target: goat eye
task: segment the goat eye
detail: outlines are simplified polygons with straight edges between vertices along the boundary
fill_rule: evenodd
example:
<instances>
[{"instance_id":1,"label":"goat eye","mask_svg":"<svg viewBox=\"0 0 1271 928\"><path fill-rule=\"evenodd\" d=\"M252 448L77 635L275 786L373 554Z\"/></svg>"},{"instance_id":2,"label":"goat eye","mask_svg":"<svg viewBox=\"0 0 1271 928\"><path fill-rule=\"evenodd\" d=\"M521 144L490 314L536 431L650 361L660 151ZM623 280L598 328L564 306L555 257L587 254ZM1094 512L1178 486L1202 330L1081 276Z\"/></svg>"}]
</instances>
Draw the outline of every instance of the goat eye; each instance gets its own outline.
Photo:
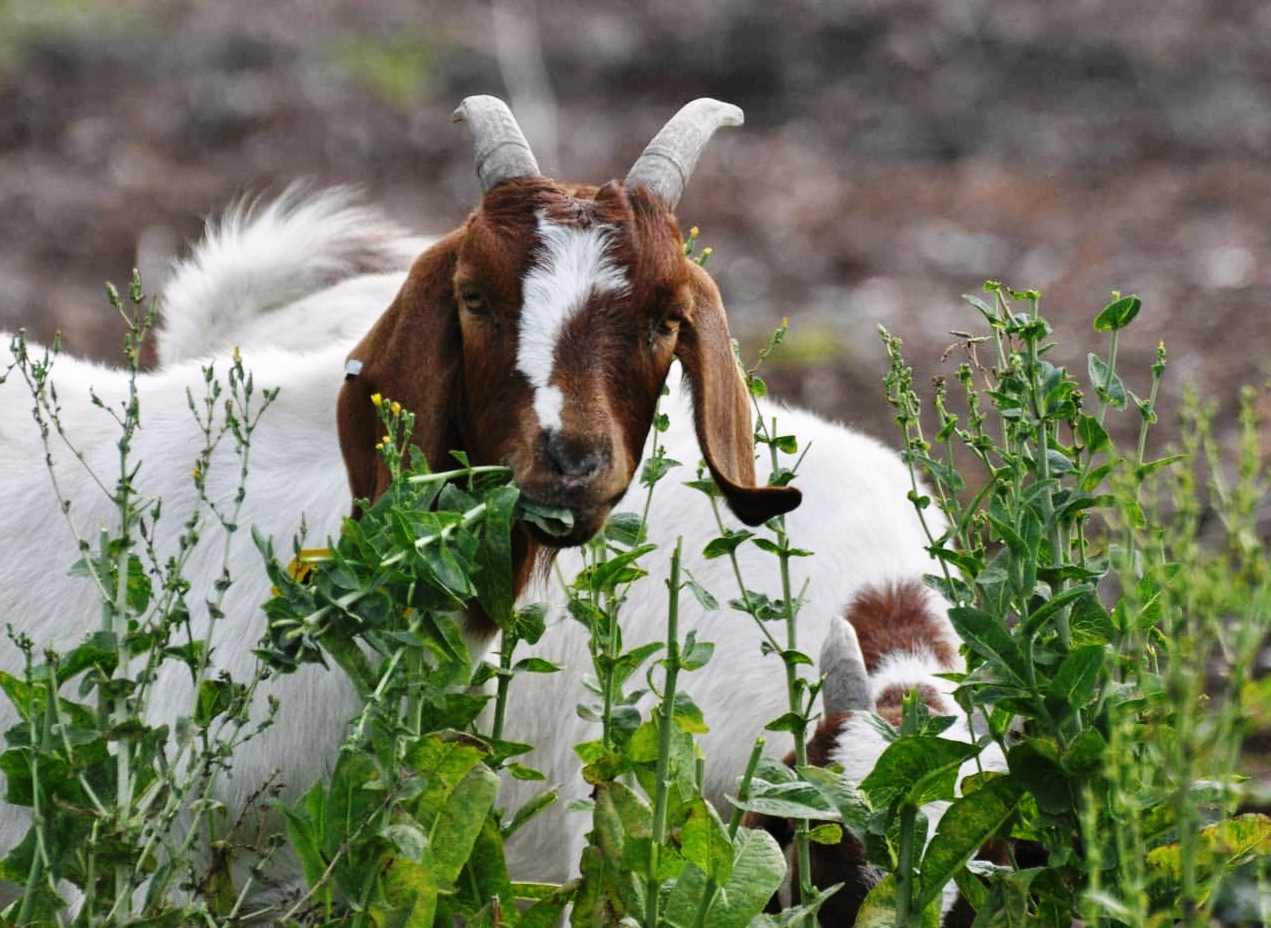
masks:
<instances>
[{"instance_id":1,"label":"goat eye","mask_svg":"<svg viewBox=\"0 0 1271 928\"><path fill-rule=\"evenodd\" d=\"M480 292L474 289L468 288L464 288L460 290L460 297L463 307L469 312L476 314L484 314L488 312L488 307L484 298Z\"/></svg>"},{"instance_id":2,"label":"goat eye","mask_svg":"<svg viewBox=\"0 0 1271 928\"><path fill-rule=\"evenodd\" d=\"M656 334L661 337L671 337L677 333L681 322L680 318L675 316L667 316L660 320L655 329Z\"/></svg>"}]
</instances>

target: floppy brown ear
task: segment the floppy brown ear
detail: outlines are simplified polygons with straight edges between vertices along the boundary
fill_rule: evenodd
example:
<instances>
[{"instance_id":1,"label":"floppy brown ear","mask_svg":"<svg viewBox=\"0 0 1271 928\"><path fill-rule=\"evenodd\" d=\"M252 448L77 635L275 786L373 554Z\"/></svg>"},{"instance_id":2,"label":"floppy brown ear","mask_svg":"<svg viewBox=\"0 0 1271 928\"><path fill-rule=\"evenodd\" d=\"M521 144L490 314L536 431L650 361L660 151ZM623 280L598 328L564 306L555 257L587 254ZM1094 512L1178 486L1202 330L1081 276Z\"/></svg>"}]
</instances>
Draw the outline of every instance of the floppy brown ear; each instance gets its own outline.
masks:
<instances>
[{"instance_id":1,"label":"floppy brown ear","mask_svg":"<svg viewBox=\"0 0 1271 928\"><path fill-rule=\"evenodd\" d=\"M397 401L416 415L413 442L423 451L433 469L445 469L449 450L462 448L454 413L461 383L462 349L452 282L461 231L455 231L418 257L394 302L349 355L349 361L360 363L360 371L348 374L337 403L338 434L353 497L376 500L388 486L390 475L375 447L384 431L370 397L375 394Z\"/></svg>"},{"instance_id":2,"label":"floppy brown ear","mask_svg":"<svg viewBox=\"0 0 1271 928\"><path fill-rule=\"evenodd\" d=\"M694 303L690 317L681 324L676 352L691 387L696 431L701 452L714 479L734 514L744 523L752 526L795 509L801 502L801 492L794 487L756 486L750 397L734 356L722 300L714 282L702 268L692 265Z\"/></svg>"}]
</instances>

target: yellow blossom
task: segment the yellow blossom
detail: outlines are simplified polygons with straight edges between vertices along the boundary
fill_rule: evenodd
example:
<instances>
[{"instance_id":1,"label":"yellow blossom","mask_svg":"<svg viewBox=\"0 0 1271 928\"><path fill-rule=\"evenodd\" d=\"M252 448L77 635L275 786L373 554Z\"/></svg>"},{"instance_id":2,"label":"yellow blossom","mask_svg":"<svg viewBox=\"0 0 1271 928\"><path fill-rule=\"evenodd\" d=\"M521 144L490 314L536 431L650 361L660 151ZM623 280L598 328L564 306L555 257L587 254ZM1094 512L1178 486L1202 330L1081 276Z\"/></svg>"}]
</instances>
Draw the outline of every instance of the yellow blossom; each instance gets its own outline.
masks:
<instances>
[{"instance_id":1,"label":"yellow blossom","mask_svg":"<svg viewBox=\"0 0 1271 928\"><path fill-rule=\"evenodd\" d=\"M703 259L713 254L713 248L708 246L703 249L702 254Z\"/></svg>"},{"instance_id":2,"label":"yellow blossom","mask_svg":"<svg viewBox=\"0 0 1271 928\"><path fill-rule=\"evenodd\" d=\"M378 451L382 451L384 447L384 442L383 441L376 443L375 449Z\"/></svg>"},{"instance_id":3,"label":"yellow blossom","mask_svg":"<svg viewBox=\"0 0 1271 928\"><path fill-rule=\"evenodd\" d=\"M380 407L382 405L383 399L382 395L379 392L372 394L371 399L372 404L376 407Z\"/></svg>"},{"instance_id":4,"label":"yellow blossom","mask_svg":"<svg viewBox=\"0 0 1271 928\"><path fill-rule=\"evenodd\" d=\"M200 467L197 465L193 468L192 473L193 479L196 481L200 480L202 476L202 472Z\"/></svg>"},{"instance_id":5,"label":"yellow blossom","mask_svg":"<svg viewBox=\"0 0 1271 928\"><path fill-rule=\"evenodd\" d=\"M390 405L390 409L391 413L395 416L400 415L402 411L402 407L400 403L396 401L392 401Z\"/></svg>"},{"instance_id":6,"label":"yellow blossom","mask_svg":"<svg viewBox=\"0 0 1271 928\"><path fill-rule=\"evenodd\" d=\"M690 239L696 239L698 236L700 231L698 226L694 225L689 231L689 235Z\"/></svg>"},{"instance_id":7,"label":"yellow blossom","mask_svg":"<svg viewBox=\"0 0 1271 928\"><path fill-rule=\"evenodd\" d=\"M233 360L236 364L241 362L241 355L239 347L235 346L233 350Z\"/></svg>"}]
</instances>

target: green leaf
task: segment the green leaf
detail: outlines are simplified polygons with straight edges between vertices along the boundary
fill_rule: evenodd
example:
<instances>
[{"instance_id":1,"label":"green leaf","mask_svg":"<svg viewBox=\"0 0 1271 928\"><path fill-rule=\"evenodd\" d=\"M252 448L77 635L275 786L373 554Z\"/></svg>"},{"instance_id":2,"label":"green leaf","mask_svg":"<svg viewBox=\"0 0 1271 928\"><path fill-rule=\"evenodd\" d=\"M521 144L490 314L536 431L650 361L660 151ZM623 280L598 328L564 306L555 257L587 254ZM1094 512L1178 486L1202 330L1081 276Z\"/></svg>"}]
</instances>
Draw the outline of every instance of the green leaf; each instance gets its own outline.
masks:
<instances>
[{"instance_id":1,"label":"green leaf","mask_svg":"<svg viewBox=\"0 0 1271 928\"><path fill-rule=\"evenodd\" d=\"M490 619L504 630L513 627L516 587L513 565L511 533L520 491L512 484L505 484L490 491L485 497L486 512L482 528L478 560L481 566L474 578L478 601Z\"/></svg>"},{"instance_id":2,"label":"green leaf","mask_svg":"<svg viewBox=\"0 0 1271 928\"><path fill-rule=\"evenodd\" d=\"M949 618L955 629L970 648L1018 686L1024 687L1028 678L1028 664L1018 644L1004 625L987 612L973 607L954 607L949 610Z\"/></svg>"},{"instance_id":3,"label":"green leaf","mask_svg":"<svg viewBox=\"0 0 1271 928\"><path fill-rule=\"evenodd\" d=\"M1105 361L1095 353L1089 353L1088 358L1088 372L1090 380L1098 396L1105 399L1109 404L1118 409L1124 408L1126 403L1126 392L1120 376L1112 372Z\"/></svg>"},{"instance_id":4,"label":"green leaf","mask_svg":"<svg viewBox=\"0 0 1271 928\"><path fill-rule=\"evenodd\" d=\"M1249 861L1271 857L1271 817L1258 813L1248 813L1214 823L1199 831L1195 861L1198 879L1204 879L1217 872L1225 872ZM1148 869L1155 881L1176 885L1182 880L1182 851L1178 842L1154 848L1147 853Z\"/></svg>"},{"instance_id":5,"label":"green leaf","mask_svg":"<svg viewBox=\"0 0 1271 928\"><path fill-rule=\"evenodd\" d=\"M1077 433L1085 449L1092 454L1100 451L1109 445L1110 441L1108 433L1101 423L1095 417L1085 414L1081 414L1078 419L1077 426Z\"/></svg>"},{"instance_id":6,"label":"green leaf","mask_svg":"<svg viewBox=\"0 0 1271 928\"><path fill-rule=\"evenodd\" d=\"M868 796L874 808L886 808L897 802L919 807L930 801L955 799L956 776L961 765L980 751L978 746L929 735L911 735L902 737L888 745L870 773L859 785L860 790Z\"/></svg>"},{"instance_id":7,"label":"green leaf","mask_svg":"<svg viewBox=\"0 0 1271 928\"><path fill-rule=\"evenodd\" d=\"M702 711L694 702L689 694L683 691L677 691L674 695L672 711L672 718L680 730L691 734L704 734L709 732L709 727L705 721Z\"/></svg>"},{"instance_id":8,"label":"green leaf","mask_svg":"<svg viewBox=\"0 0 1271 928\"><path fill-rule=\"evenodd\" d=\"M711 928L747 928L762 911L782 883L786 870L785 858L775 839L765 831L742 828L736 834L730 876L717 890L706 915L705 924ZM694 928L699 905L705 890L706 876L699 868L689 863L674 884L666 905L666 922L674 928Z\"/></svg>"},{"instance_id":9,"label":"green leaf","mask_svg":"<svg viewBox=\"0 0 1271 928\"><path fill-rule=\"evenodd\" d=\"M217 716L235 710L246 696L246 687L223 678L203 679L198 686L194 716L195 723L203 727L208 726Z\"/></svg>"},{"instance_id":10,"label":"green leaf","mask_svg":"<svg viewBox=\"0 0 1271 928\"><path fill-rule=\"evenodd\" d=\"M681 848L684 858L718 883L725 883L731 875L733 862L733 849L725 826L714 807L699 797L690 804L688 818L682 828Z\"/></svg>"},{"instance_id":11,"label":"green leaf","mask_svg":"<svg viewBox=\"0 0 1271 928\"><path fill-rule=\"evenodd\" d=\"M1048 696L1053 700L1070 711L1080 710L1094 693L1104 664L1106 651L1103 645L1093 644L1075 649L1064 659L1048 689Z\"/></svg>"},{"instance_id":12,"label":"green leaf","mask_svg":"<svg viewBox=\"0 0 1271 928\"><path fill-rule=\"evenodd\" d=\"M752 532L742 530L736 531L727 529L723 535L711 540L704 549L703 553L705 558L710 559L716 558L730 554L741 544L753 536Z\"/></svg>"},{"instance_id":13,"label":"green leaf","mask_svg":"<svg viewBox=\"0 0 1271 928\"><path fill-rule=\"evenodd\" d=\"M1109 332L1126 327L1137 315L1141 308L1141 298L1131 295L1114 300L1105 306L1096 317L1094 321L1094 330L1102 332Z\"/></svg>"},{"instance_id":14,"label":"green leaf","mask_svg":"<svg viewBox=\"0 0 1271 928\"><path fill-rule=\"evenodd\" d=\"M843 827L836 823L824 823L809 830L809 839L815 843L826 845L838 845L843 839Z\"/></svg>"},{"instance_id":15,"label":"green leaf","mask_svg":"<svg viewBox=\"0 0 1271 928\"><path fill-rule=\"evenodd\" d=\"M996 777L979 789L954 801L942 818L935 835L928 845L921 864L921 887L916 905L922 908L939 897L944 887L980 850L983 844L1000 831L1013 816L1023 795L1023 788L1009 777Z\"/></svg>"},{"instance_id":16,"label":"green leaf","mask_svg":"<svg viewBox=\"0 0 1271 928\"><path fill-rule=\"evenodd\" d=\"M517 662L513 667L513 672L544 673L555 673L564 669L559 665L546 659L538 657L527 657Z\"/></svg>"},{"instance_id":17,"label":"green leaf","mask_svg":"<svg viewBox=\"0 0 1271 928\"><path fill-rule=\"evenodd\" d=\"M1035 797L1038 807L1043 812L1057 815L1071 812L1073 802L1068 779L1058 761L1057 750L1050 740L1039 738L1031 738L1012 747L1008 753L1008 763L1012 777L1026 787Z\"/></svg>"}]
</instances>

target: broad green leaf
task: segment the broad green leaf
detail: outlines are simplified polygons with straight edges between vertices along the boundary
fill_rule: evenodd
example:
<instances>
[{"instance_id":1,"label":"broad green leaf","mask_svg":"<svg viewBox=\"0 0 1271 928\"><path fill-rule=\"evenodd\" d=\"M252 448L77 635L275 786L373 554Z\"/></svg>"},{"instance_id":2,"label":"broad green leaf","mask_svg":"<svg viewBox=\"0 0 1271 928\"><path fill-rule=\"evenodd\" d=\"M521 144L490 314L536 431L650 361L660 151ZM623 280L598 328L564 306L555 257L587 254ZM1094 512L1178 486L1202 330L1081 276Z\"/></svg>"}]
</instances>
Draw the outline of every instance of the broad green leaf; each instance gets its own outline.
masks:
<instances>
[{"instance_id":1,"label":"broad green leaf","mask_svg":"<svg viewBox=\"0 0 1271 928\"><path fill-rule=\"evenodd\" d=\"M1094 693L1104 664L1106 651L1103 645L1094 644L1081 647L1073 651L1063 660L1048 689L1048 696L1069 711L1075 711L1083 707Z\"/></svg>"},{"instance_id":2,"label":"broad green leaf","mask_svg":"<svg viewBox=\"0 0 1271 928\"><path fill-rule=\"evenodd\" d=\"M867 795L875 808L886 808L899 801L919 807L930 801L954 799L957 773L960 766L978 752L978 746L929 735L904 736L887 746L870 773L859 785L861 791Z\"/></svg>"},{"instance_id":3,"label":"broad green leaf","mask_svg":"<svg viewBox=\"0 0 1271 928\"><path fill-rule=\"evenodd\" d=\"M1112 331L1126 327L1137 315L1141 308L1141 298L1131 295L1114 300L1106 305L1097 315L1093 323L1095 331L1106 332Z\"/></svg>"},{"instance_id":4,"label":"broad green leaf","mask_svg":"<svg viewBox=\"0 0 1271 928\"><path fill-rule=\"evenodd\" d=\"M1029 675L1027 662L1018 644L1004 624L985 611L971 607L954 607L949 610L949 619L966 644L976 653L1005 675L1008 680L1018 686L1025 686Z\"/></svg>"},{"instance_id":5,"label":"broad green leaf","mask_svg":"<svg viewBox=\"0 0 1271 928\"><path fill-rule=\"evenodd\" d=\"M689 816L682 829L681 847L684 858L718 883L725 883L731 874L732 868L733 849L723 822L714 807L699 797L690 804Z\"/></svg>"},{"instance_id":6,"label":"broad green leaf","mask_svg":"<svg viewBox=\"0 0 1271 928\"><path fill-rule=\"evenodd\" d=\"M945 885L956 876L987 840L1000 831L1013 816L1023 793L1023 788L1009 777L996 777L975 791L956 800L943 815L935 835L928 845L921 864L921 881L917 904L920 908L939 898Z\"/></svg>"},{"instance_id":7,"label":"broad green leaf","mask_svg":"<svg viewBox=\"0 0 1271 928\"><path fill-rule=\"evenodd\" d=\"M1112 406L1118 409L1124 408L1126 401L1126 391L1119 375L1111 371L1106 362L1095 353L1089 353L1088 358L1088 372L1090 380L1097 394L1101 397L1105 397Z\"/></svg>"},{"instance_id":8,"label":"broad green leaf","mask_svg":"<svg viewBox=\"0 0 1271 928\"><path fill-rule=\"evenodd\" d=\"M776 841L765 831L741 828L736 835L731 871L728 880L719 886L706 915L705 924L711 928L746 928L762 911L783 880L786 870L785 859ZM694 928L699 905L705 891L706 877L701 870L689 864L674 885L666 904L666 922L675 928Z\"/></svg>"}]
</instances>

